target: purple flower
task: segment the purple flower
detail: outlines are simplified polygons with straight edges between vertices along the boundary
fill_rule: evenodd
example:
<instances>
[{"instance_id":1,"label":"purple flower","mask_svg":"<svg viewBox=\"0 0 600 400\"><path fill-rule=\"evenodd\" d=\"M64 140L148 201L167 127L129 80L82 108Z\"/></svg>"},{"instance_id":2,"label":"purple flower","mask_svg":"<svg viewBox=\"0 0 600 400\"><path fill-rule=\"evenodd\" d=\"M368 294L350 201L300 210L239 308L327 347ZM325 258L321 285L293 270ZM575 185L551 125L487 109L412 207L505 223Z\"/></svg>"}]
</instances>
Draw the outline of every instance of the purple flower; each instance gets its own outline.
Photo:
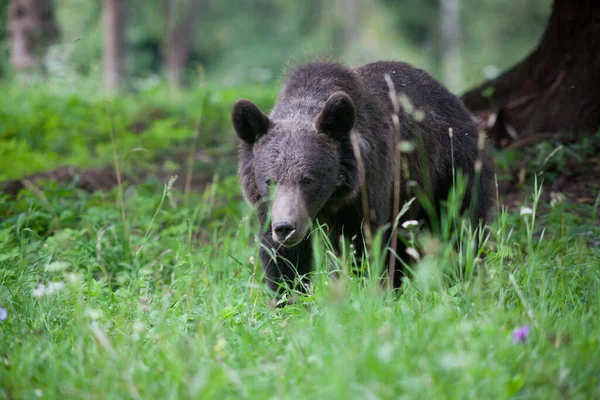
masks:
<instances>
[{"instance_id":1,"label":"purple flower","mask_svg":"<svg viewBox=\"0 0 600 400\"><path fill-rule=\"evenodd\" d=\"M512 333L513 343L515 344L520 343L524 343L526 340L530 332L530 328L528 325L524 325L524 326L517 328L514 329Z\"/></svg>"},{"instance_id":2,"label":"purple flower","mask_svg":"<svg viewBox=\"0 0 600 400\"><path fill-rule=\"evenodd\" d=\"M6 320L8 314L6 308L4 308L0 307L0 321L2 321Z\"/></svg>"}]
</instances>

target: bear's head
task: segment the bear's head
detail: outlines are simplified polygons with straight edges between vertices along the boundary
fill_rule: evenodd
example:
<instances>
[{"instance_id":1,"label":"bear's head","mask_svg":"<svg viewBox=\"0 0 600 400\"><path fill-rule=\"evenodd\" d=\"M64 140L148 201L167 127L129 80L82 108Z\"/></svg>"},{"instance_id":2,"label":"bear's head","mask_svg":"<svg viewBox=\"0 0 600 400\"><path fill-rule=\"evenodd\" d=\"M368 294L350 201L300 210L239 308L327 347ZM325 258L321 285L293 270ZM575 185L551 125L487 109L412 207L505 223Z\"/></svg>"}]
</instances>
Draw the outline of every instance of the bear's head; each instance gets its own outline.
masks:
<instances>
[{"instance_id":1,"label":"bear's head","mask_svg":"<svg viewBox=\"0 0 600 400\"><path fill-rule=\"evenodd\" d=\"M336 92L330 96L315 118L309 118L300 113L292 113L293 117L282 119L271 119L260 111L257 106L248 100L238 100L232 110L232 123L237 134L252 154L252 168L248 169L250 177L242 177L242 180L250 180L261 201L266 201L269 209L271 234L274 241L288 248L297 245L307 236L311 222L338 190L342 190L348 183L344 173L344 161L340 151L341 147L348 145L351 131L355 123L356 113L354 103L345 92Z\"/></svg>"}]
</instances>

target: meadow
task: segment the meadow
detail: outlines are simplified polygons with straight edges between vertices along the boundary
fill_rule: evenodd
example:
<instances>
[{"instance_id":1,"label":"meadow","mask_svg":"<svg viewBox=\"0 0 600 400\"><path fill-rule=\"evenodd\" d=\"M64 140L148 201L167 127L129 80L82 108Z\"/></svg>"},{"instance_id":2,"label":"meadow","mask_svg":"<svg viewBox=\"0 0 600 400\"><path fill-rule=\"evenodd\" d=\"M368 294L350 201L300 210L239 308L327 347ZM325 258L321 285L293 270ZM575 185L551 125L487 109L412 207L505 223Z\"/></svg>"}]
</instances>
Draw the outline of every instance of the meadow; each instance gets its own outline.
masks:
<instances>
[{"instance_id":1,"label":"meadow","mask_svg":"<svg viewBox=\"0 0 600 400\"><path fill-rule=\"evenodd\" d=\"M414 231L413 239L420 244L420 261L399 295L381 289L376 277L352 276L349 254L334 255L317 230L313 236L317 250L312 291L287 308L273 308L258 264L257 224L251 208L243 201L236 174L235 137L228 120L232 102L239 97L250 97L266 110L273 102L276 88L204 88L174 96L160 86L108 100L51 88L4 88L0 97L0 183L72 165L83 174L59 182L38 177L23 182L18 193L0 193L0 397L8 399L55 398L100 399L234 398L271 399L600 399L600 182L591 182L596 194L581 203L567 194L544 195L544 190L570 163L591 155L589 141L564 146L543 143L526 150L496 153L499 186L514 179L509 170L516 160L524 160L516 200L508 205L501 196L482 258L468 250L453 252L454 235L437 240ZM85 171L94 167L115 175L116 183L110 187L81 187ZM371 270L381 267L376 253L362 263ZM331 280L330 270L341 270L341 280ZM457 273L466 265L467 274Z\"/></svg>"}]
</instances>

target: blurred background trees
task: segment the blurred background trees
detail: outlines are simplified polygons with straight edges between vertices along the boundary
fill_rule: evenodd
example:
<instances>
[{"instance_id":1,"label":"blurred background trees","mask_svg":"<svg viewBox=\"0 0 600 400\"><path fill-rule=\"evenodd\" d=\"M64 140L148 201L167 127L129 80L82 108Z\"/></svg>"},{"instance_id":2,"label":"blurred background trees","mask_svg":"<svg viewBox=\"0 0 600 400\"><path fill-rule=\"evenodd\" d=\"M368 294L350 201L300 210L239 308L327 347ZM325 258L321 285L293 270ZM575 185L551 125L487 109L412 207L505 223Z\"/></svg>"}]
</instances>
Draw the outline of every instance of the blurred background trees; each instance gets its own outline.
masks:
<instances>
[{"instance_id":1,"label":"blurred background trees","mask_svg":"<svg viewBox=\"0 0 600 400\"><path fill-rule=\"evenodd\" d=\"M352 65L383 59L399 59L423 68L441 80L455 93L465 93L464 100L468 107L485 121L496 142L546 130L568 130L575 124L578 132L594 130L600 122L598 106L582 104L575 99L584 95L581 91L553 89L554 103L541 107L543 88L565 84L593 90L584 102L598 104L599 79L592 77L599 67L600 19L596 0L449 0L252 0L248 1L230 0L0 0L0 48L7 56L0 59L0 73L5 77L24 72L46 71L46 78L68 77L70 81L87 82L91 87L103 85L107 92L132 89L164 82L174 88L193 86L198 77L198 67L202 66L202 79L221 86L275 82L290 63L321 57L340 59ZM502 77L498 75L521 60L527 60ZM529 107L512 110L516 100ZM539 102L522 100L533 95ZM585 82L576 77L591 76ZM577 110L588 109L583 115ZM576 125L569 116L579 121Z\"/></svg>"},{"instance_id":2,"label":"blurred background trees","mask_svg":"<svg viewBox=\"0 0 600 400\"><path fill-rule=\"evenodd\" d=\"M17 73L30 73L42 70L44 66L42 61L47 52L49 46L57 42L59 37L59 30L54 13L54 6L52 0L11 0L9 4L5 5L7 17L6 24L6 32L9 38L10 60L11 64Z\"/></svg>"},{"instance_id":3,"label":"blurred background trees","mask_svg":"<svg viewBox=\"0 0 600 400\"><path fill-rule=\"evenodd\" d=\"M125 1L121 0L104 0L102 12L103 34L103 50L104 84L105 88L109 91L114 91L118 89L123 78L126 52L126 37L125 39L126 12Z\"/></svg>"},{"instance_id":4,"label":"blurred background trees","mask_svg":"<svg viewBox=\"0 0 600 400\"><path fill-rule=\"evenodd\" d=\"M32 64L34 55L57 73L65 72L95 79L109 88L122 84L130 88L141 80L165 79L173 85L187 85L196 78L197 65L202 65L209 80L228 85L252 81L267 82L277 80L287 62L321 56L331 56L356 64L382 58L401 59L426 69L445 82L455 91L460 91L497 73L526 55L541 37L551 9L551 0L389 0L309 0L305 1L267 0L240 1L236 0L0 0L0 46L7 56L1 67L4 76L25 64ZM44 53L44 48L51 45L51 54ZM24 41L22 31L28 32Z\"/></svg>"}]
</instances>

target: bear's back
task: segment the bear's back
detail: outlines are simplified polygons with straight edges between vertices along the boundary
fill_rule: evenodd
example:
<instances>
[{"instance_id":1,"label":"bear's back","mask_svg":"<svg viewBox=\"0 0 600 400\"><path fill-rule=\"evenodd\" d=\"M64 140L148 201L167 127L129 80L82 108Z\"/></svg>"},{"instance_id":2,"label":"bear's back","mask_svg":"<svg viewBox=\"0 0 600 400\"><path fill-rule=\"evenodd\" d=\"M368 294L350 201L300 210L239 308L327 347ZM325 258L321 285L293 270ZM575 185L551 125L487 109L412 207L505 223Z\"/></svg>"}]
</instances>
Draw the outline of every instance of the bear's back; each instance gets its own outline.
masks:
<instances>
[{"instance_id":1,"label":"bear's back","mask_svg":"<svg viewBox=\"0 0 600 400\"><path fill-rule=\"evenodd\" d=\"M416 68L404 62L392 61L378 61L356 68L355 70L363 85L378 98L385 99L386 112L391 115L392 105L389 99L389 87L384 77L385 73L390 76L394 84L394 88L396 92L407 96L412 106L425 112L425 117L429 117L431 123L429 124L426 118L423 122L427 125L445 124L471 130L474 126L470 114L462 102L443 85L433 77L422 69Z\"/></svg>"},{"instance_id":2,"label":"bear's back","mask_svg":"<svg viewBox=\"0 0 600 400\"><path fill-rule=\"evenodd\" d=\"M406 155L412 176L423 177L426 170L435 200L445 199L453 181L453 172L456 167L472 178L475 168L476 160L481 159L482 167L476 216L485 218L488 213L492 196L493 167L484 140L484 147L479 149L478 130L470 113L459 98L453 94L442 84L426 72L403 62L391 61L378 61L355 69L365 89L371 96L381 99L385 114L391 117L393 109L389 94L390 89L383 75L388 74L393 82L395 91L400 95L405 95L410 103L408 107L401 101L400 130L401 138L412 142L417 146L416 150ZM419 157L419 153L426 155L423 159ZM420 110L419 116L413 111ZM422 160L427 160L424 165Z\"/></svg>"},{"instance_id":3,"label":"bear's back","mask_svg":"<svg viewBox=\"0 0 600 400\"><path fill-rule=\"evenodd\" d=\"M362 83L354 71L338 63L317 61L296 67L287 77L278 95L273 109L269 116L274 119L292 119L300 116L311 119L315 118L322 109L329 96L338 91L342 91L349 95L359 110L364 102Z\"/></svg>"}]
</instances>

